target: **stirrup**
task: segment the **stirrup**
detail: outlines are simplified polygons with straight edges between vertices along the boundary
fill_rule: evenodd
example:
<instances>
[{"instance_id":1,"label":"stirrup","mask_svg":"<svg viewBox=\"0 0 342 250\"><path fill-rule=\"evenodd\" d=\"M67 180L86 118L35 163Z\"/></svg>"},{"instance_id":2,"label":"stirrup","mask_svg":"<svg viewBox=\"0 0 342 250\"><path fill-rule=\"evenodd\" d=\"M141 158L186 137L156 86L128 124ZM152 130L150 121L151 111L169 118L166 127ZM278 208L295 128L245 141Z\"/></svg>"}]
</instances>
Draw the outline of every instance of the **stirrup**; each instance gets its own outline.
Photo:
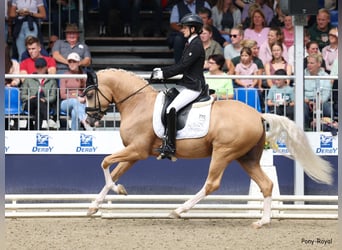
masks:
<instances>
[{"instance_id":1,"label":"stirrup","mask_svg":"<svg viewBox=\"0 0 342 250\"><path fill-rule=\"evenodd\" d=\"M174 149L168 145L164 145L164 144L159 148L154 150L160 153L158 157L157 155L157 160L165 159L166 158L174 162L178 159L174 156L175 150L176 149Z\"/></svg>"}]
</instances>

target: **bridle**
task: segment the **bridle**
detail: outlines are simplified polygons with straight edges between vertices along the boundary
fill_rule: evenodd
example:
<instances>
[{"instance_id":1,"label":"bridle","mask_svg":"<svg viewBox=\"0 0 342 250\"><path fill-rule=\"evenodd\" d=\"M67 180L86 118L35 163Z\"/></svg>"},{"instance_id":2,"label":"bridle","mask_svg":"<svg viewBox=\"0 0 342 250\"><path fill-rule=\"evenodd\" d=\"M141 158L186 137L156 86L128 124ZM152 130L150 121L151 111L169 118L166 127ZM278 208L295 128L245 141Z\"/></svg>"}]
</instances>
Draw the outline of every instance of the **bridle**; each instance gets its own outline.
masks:
<instances>
[{"instance_id":1,"label":"bridle","mask_svg":"<svg viewBox=\"0 0 342 250\"><path fill-rule=\"evenodd\" d=\"M87 80L87 86L84 91L83 90L82 96L86 96L89 91L94 90L95 92L95 107L86 107L85 110L86 114L91 118L97 120L101 120L102 117L106 114L109 109L110 108L108 108L104 110L101 109L101 104L99 96L101 95L109 104L114 103L117 105L123 103L133 96L135 95L145 88L150 84L148 83L146 84L131 94L121 100L116 102L112 96L111 100L106 96L103 93L98 87L97 77L95 73L93 72L87 72L88 77Z\"/></svg>"}]
</instances>

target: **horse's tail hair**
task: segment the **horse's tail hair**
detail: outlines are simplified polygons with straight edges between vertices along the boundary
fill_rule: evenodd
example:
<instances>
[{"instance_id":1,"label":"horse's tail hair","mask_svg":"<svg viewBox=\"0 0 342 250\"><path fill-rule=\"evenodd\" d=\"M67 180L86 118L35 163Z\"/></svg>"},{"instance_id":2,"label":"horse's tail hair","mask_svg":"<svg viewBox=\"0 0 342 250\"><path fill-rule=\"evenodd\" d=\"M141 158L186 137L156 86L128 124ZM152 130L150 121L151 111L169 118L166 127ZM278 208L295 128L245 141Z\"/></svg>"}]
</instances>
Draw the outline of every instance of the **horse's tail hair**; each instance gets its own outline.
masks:
<instances>
[{"instance_id":1,"label":"horse's tail hair","mask_svg":"<svg viewBox=\"0 0 342 250\"><path fill-rule=\"evenodd\" d=\"M333 182L332 174L333 170L329 162L316 155L312 149L306 136L303 130L298 126L291 120L284 116L280 116L278 115L265 113L261 115L266 121L269 125L269 129L266 134L266 139L271 145L277 145L277 141L280 141L286 144L288 151L292 155L293 159L298 161L308 176L317 182L331 185ZM277 147L272 147L273 149L277 150Z\"/></svg>"}]
</instances>

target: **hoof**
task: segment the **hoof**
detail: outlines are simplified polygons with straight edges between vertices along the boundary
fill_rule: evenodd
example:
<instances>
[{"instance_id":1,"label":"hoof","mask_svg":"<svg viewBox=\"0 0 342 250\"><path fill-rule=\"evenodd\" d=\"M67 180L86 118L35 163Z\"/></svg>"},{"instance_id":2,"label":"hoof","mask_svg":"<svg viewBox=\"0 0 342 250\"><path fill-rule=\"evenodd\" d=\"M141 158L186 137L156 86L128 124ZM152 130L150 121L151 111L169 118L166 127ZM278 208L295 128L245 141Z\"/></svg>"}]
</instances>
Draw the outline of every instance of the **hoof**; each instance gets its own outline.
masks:
<instances>
[{"instance_id":1,"label":"hoof","mask_svg":"<svg viewBox=\"0 0 342 250\"><path fill-rule=\"evenodd\" d=\"M173 219L177 219L181 218L179 214L177 212L173 211L169 214L169 216L168 217Z\"/></svg>"},{"instance_id":2,"label":"hoof","mask_svg":"<svg viewBox=\"0 0 342 250\"><path fill-rule=\"evenodd\" d=\"M124 195L128 195L127 191L126 190L123 185L119 184L118 184L117 188L118 190L118 194Z\"/></svg>"},{"instance_id":3,"label":"hoof","mask_svg":"<svg viewBox=\"0 0 342 250\"><path fill-rule=\"evenodd\" d=\"M261 220L257 221L252 223L252 227L255 229L259 229L263 227L264 226L266 226L270 224L270 222L264 222Z\"/></svg>"},{"instance_id":4,"label":"hoof","mask_svg":"<svg viewBox=\"0 0 342 250\"><path fill-rule=\"evenodd\" d=\"M89 207L87 214L87 216L91 216L97 213L99 209L94 207L90 208Z\"/></svg>"}]
</instances>

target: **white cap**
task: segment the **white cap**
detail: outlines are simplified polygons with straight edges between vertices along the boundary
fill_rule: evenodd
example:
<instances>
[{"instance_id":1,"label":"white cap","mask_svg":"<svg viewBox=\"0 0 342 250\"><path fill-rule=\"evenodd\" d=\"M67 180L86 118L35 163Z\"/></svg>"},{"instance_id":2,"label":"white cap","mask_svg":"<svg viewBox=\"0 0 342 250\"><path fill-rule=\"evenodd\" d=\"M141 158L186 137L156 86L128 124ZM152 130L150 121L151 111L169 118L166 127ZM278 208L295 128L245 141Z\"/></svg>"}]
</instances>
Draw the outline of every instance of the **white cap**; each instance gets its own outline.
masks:
<instances>
[{"instance_id":1,"label":"white cap","mask_svg":"<svg viewBox=\"0 0 342 250\"><path fill-rule=\"evenodd\" d=\"M80 57L77 53L73 52L69 54L67 58L68 62L69 60L73 60L79 62L80 61Z\"/></svg>"}]
</instances>

